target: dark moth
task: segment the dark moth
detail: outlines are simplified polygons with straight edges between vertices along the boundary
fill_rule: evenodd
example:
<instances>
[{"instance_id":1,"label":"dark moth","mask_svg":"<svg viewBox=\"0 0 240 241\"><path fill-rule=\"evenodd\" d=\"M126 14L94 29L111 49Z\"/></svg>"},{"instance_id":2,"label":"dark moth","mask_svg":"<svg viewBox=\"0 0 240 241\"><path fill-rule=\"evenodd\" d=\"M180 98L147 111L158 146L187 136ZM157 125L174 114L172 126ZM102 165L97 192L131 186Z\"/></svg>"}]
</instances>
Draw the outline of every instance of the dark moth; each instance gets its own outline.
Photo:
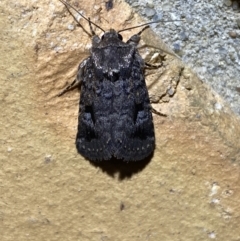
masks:
<instances>
[{"instance_id":1,"label":"dark moth","mask_svg":"<svg viewBox=\"0 0 240 241\"><path fill-rule=\"evenodd\" d=\"M141 160L151 155L155 147L155 140L153 123L150 103L144 75L145 64L137 49L137 46L140 40L140 33L132 36L128 41L124 42L121 35L116 31L112 29L104 33L100 39L93 31L92 46L90 52L90 56L80 63L75 83L80 83L80 104L78 120L78 129L76 139L76 146L79 153L89 160L95 161L108 160L112 158L121 159L125 161L136 161ZM61 94L69 90L68 86Z\"/></svg>"}]
</instances>

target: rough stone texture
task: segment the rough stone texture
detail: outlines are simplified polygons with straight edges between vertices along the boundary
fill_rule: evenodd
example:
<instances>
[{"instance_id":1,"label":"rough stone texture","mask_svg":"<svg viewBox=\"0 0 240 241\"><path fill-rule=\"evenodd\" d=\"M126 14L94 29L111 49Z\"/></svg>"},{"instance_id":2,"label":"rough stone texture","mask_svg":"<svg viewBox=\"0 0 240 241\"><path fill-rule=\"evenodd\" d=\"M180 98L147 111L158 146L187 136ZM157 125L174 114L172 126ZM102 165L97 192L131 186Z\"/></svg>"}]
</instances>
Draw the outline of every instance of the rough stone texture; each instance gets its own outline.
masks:
<instances>
[{"instance_id":1,"label":"rough stone texture","mask_svg":"<svg viewBox=\"0 0 240 241\"><path fill-rule=\"evenodd\" d=\"M240 121L218 95L202 82L185 66L175 57L168 55L164 58L162 69L147 71L149 92L155 109L167 115L167 117L154 115L157 145L153 158L144 162L130 163L107 162L93 165L77 154L74 144L77 122L79 93L77 89L59 98L55 97L65 85L73 80L79 63L86 56L91 43L88 37L75 23L60 1L11 1L1 0L0 5L0 46L1 50L0 77L1 88L0 149L0 235L2 241L13 240L110 240L118 241L157 240L240 240L240 204L239 178L240 168ZM103 1L96 0L83 2L73 1L71 2L105 29L112 27L118 29L135 25L141 21L124 2L115 2L113 9L107 12ZM146 43L157 48L162 45L162 41L156 39L154 33L149 30L143 37ZM152 52L151 48L141 50L147 59ZM124 40L138 30L124 32ZM161 61L161 53L155 60ZM89 25L83 22L87 30Z\"/></svg>"},{"instance_id":2,"label":"rough stone texture","mask_svg":"<svg viewBox=\"0 0 240 241\"><path fill-rule=\"evenodd\" d=\"M144 17L146 21L161 20L161 22L152 25L153 31L172 47L177 54L181 56L182 61L191 67L198 75L201 80L211 86L221 97L227 101L234 112L240 115L240 95L239 91L240 83L239 75L240 71L240 57L238 53L240 52L240 24L239 17L240 7L239 0L235 1L213 0L210 1L202 0L126 0L134 9L137 13ZM149 15L149 8L152 9L152 14Z\"/></svg>"}]
</instances>

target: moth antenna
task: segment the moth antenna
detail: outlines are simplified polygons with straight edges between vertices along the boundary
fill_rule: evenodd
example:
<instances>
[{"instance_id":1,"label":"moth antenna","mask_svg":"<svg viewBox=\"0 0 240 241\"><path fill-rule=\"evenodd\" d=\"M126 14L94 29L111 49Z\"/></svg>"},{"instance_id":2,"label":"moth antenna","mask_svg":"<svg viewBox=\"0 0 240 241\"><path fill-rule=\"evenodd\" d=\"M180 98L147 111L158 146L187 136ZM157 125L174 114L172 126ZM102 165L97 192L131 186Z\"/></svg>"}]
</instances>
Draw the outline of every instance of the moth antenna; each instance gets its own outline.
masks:
<instances>
[{"instance_id":1,"label":"moth antenna","mask_svg":"<svg viewBox=\"0 0 240 241\"><path fill-rule=\"evenodd\" d=\"M89 22L89 26L92 34L94 37L96 34L92 27L91 20L90 22L90 18L88 18Z\"/></svg>"},{"instance_id":2,"label":"moth antenna","mask_svg":"<svg viewBox=\"0 0 240 241\"><path fill-rule=\"evenodd\" d=\"M151 27L148 25L146 26L137 33L137 35L141 35L143 31L144 32L147 28Z\"/></svg>"},{"instance_id":3,"label":"moth antenna","mask_svg":"<svg viewBox=\"0 0 240 241\"><path fill-rule=\"evenodd\" d=\"M102 31L105 32L105 30L101 28L101 27L94 23L95 22L89 21L91 20L87 18L82 14L74 7L65 1L63 0L58 0L61 2L68 8L68 7L73 9L74 10L83 18L91 24L98 28ZM76 18L74 16L75 21L81 26L82 26Z\"/></svg>"},{"instance_id":4,"label":"moth antenna","mask_svg":"<svg viewBox=\"0 0 240 241\"><path fill-rule=\"evenodd\" d=\"M170 22L181 21L185 21L183 20L165 20L167 21L161 20L158 20L154 21L143 24L136 26L131 27L129 28L123 29L118 31L118 33L129 30L141 27L155 23L164 22Z\"/></svg>"},{"instance_id":5,"label":"moth antenna","mask_svg":"<svg viewBox=\"0 0 240 241\"><path fill-rule=\"evenodd\" d=\"M77 19L74 15L70 10L68 6L66 4L65 6L66 8L69 13L74 19L75 21L78 25L79 26L80 26L87 35L91 38L92 36L85 28Z\"/></svg>"}]
</instances>

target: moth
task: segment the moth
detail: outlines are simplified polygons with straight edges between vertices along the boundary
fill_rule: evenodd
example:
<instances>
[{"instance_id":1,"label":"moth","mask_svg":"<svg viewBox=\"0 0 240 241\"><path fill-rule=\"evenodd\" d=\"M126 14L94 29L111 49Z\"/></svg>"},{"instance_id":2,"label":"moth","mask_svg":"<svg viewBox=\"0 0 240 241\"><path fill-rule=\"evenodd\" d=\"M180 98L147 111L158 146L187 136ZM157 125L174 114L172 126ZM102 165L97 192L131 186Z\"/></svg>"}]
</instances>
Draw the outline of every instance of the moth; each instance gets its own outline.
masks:
<instances>
[{"instance_id":1,"label":"moth","mask_svg":"<svg viewBox=\"0 0 240 241\"><path fill-rule=\"evenodd\" d=\"M77 11L82 17L88 21L92 34L92 45L89 57L82 61L79 66L76 79L59 94L59 96L70 90L74 86L80 85L80 98L78 122L78 129L76 137L76 147L79 153L86 158L92 161L110 160L112 158L120 159L124 161L137 161L142 160L148 157L153 153L155 146L155 136L150 102L147 87L145 81L145 64L137 49L141 33L148 27L148 23L140 26L146 25L139 33L134 35L124 43L120 32L128 29L117 31L113 29L106 31L82 15L75 8L64 1L60 0L67 8L70 7ZM92 28L92 24L104 32L101 38L95 34Z\"/></svg>"}]
</instances>

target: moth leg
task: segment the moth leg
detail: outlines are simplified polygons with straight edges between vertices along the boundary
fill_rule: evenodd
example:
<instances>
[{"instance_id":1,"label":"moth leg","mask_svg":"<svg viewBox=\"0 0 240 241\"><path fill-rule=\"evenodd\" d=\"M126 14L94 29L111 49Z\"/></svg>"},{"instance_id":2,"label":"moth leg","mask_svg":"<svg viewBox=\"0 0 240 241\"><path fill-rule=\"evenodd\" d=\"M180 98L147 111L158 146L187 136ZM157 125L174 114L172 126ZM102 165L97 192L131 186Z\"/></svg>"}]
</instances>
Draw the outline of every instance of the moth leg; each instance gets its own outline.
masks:
<instances>
[{"instance_id":1,"label":"moth leg","mask_svg":"<svg viewBox=\"0 0 240 241\"><path fill-rule=\"evenodd\" d=\"M153 65L148 63L145 63L145 70L146 68L149 69L153 69L158 68L162 66L162 64L157 65ZM157 114L157 115L167 117L167 115L160 112L155 109L151 106L151 109L152 113Z\"/></svg>"},{"instance_id":2,"label":"moth leg","mask_svg":"<svg viewBox=\"0 0 240 241\"><path fill-rule=\"evenodd\" d=\"M149 63L145 63L145 69L155 69L160 68L163 64L162 63L157 65L154 65Z\"/></svg>"},{"instance_id":3,"label":"moth leg","mask_svg":"<svg viewBox=\"0 0 240 241\"><path fill-rule=\"evenodd\" d=\"M85 69L86 63L89 58L89 56L87 59L83 60L80 64L78 68L78 71L77 76L72 83L63 89L57 96L59 97L66 93L67 92L74 89L82 84L81 83L81 82L83 78Z\"/></svg>"},{"instance_id":4,"label":"moth leg","mask_svg":"<svg viewBox=\"0 0 240 241\"><path fill-rule=\"evenodd\" d=\"M157 115L167 117L167 115L160 112L155 109L151 106L151 109L152 113L157 114Z\"/></svg>"},{"instance_id":5,"label":"moth leg","mask_svg":"<svg viewBox=\"0 0 240 241\"><path fill-rule=\"evenodd\" d=\"M71 90L72 90L81 84L80 82L82 81L75 79L74 80L74 81L60 92L57 96L58 97L62 96L62 95Z\"/></svg>"}]
</instances>

